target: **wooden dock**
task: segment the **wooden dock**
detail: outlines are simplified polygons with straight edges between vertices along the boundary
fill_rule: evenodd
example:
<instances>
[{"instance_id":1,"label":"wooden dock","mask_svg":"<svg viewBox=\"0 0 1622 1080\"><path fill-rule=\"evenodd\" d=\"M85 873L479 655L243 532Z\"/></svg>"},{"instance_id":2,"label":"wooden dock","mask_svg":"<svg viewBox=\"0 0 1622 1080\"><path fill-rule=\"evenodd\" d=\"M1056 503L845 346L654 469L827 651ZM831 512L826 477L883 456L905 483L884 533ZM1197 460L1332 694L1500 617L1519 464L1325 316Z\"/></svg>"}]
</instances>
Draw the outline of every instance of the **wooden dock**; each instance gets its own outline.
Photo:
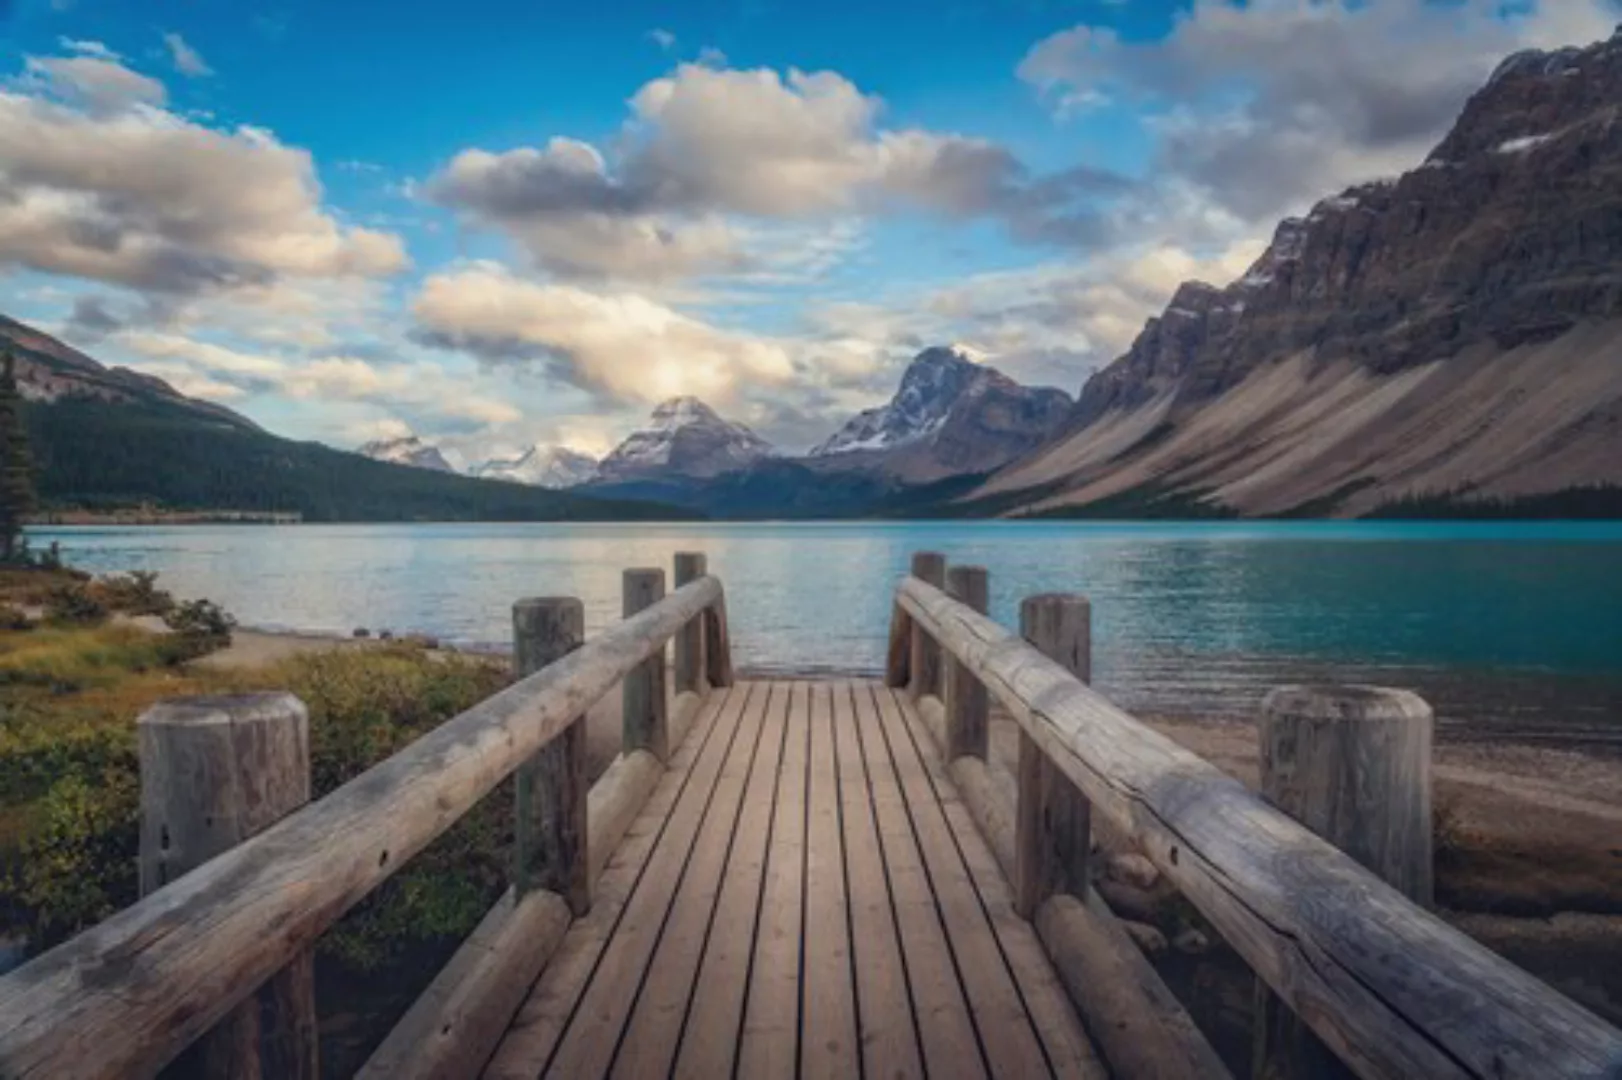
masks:
<instances>
[{"instance_id":1,"label":"wooden dock","mask_svg":"<svg viewBox=\"0 0 1622 1080\"><path fill-rule=\"evenodd\" d=\"M790 1077L799 1076L1085 1077L1105 1074L1030 924L1014 915L1009 887L969 817L906 696L874 683L743 682L712 696L596 886L591 913L573 924L497 1049L485 1076L505 1080L538 1077Z\"/></svg>"},{"instance_id":2,"label":"wooden dock","mask_svg":"<svg viewBox=\"0 0 1622 1080\"><path fill-rule=\"evenodd\" d=\"M1431 905L1430 708L1409 692L1368 687L1282 687L1259 712L1260 796L1119 709L1090 688L1091 608L1084 597L1051 593L1023 598L1017 632L988 618L988 572L921 552L896 588L884 681L747 680L734 677L725 591L700 554L678 554L670 593L662 569L627 570L622 619L587 641L578 598L522 598L513 605L515 682L315 802L309 802L309 716L289 693L163 702L140 717L142 900L0 978L0 1080L149 1077L175 1062L201 1080L313 1080L319 1070L312 946L340 917L499 786L513 785L512 884L359 1071L360 1080L563 1078L1113 1077L1154 1080L1229 1076L1222 1061L1095 888L1094 823L1107 821L1256 973L1254 1075L1274 1080L1321 1078L1622 1078L1622 1033L1434 916ZM586 773L584 714L616 686L624 688L622 752L593 783ZM988 752L992 702L1016 725L1020 752L1013 766Z\"/></svg>"}]
</instances>

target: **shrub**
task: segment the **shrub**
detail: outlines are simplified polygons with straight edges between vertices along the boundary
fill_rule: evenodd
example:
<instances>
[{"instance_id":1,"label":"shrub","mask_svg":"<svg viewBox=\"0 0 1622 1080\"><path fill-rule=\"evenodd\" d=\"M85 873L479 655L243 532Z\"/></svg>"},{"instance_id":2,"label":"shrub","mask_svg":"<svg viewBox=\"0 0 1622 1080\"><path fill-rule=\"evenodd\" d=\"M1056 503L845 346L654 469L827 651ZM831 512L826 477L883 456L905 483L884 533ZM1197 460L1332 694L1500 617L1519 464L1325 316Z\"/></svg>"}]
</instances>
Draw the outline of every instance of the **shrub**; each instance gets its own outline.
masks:
<instances>
[{"instance_id":1,"label":"shrub","mask_svg":"<svg viewBox=\"0 0 1622 1080\"><path fill-rule=\"evenodd\" d=\"M223 645L229 645L236 622L235 618L218 605L208 599L199 599L180 604L164 616L164 623L176 634L216 639Z\"/></svg>"},{"instance_id":2,"label":"shrub","mask_svg":"<svg viewBox=\"0 0 1622 1080\"><path fill-rule=\"evenodd\" d=\"M100 623L107 618L108 610L84 584L60 585L51 590L45 605L47 621L57 625L92 625Z\"/></svg>"},{"instance_id":3,"label":"shrub","mask_svg":"<svg viewBox=\"0 0 1622 1080\"><path fill-rule=\"evenodd\" d=\"M13 606L0 604L0 630L18 632L28 631L33 628L33 623L23 611Z\"/></svg>"},{"instance_id":4,"label":"shrub","mask_svg":"<svg viewBox=\"0 0 1622 1080\"><path fill-rule=\"evenodd\" d=\"M88 587L92 595L108 609L135 615L168 615L175 607L175 600L169 592L156 588L157 572L134 571L125 575L112 575L101 578Z\"/></svg>"}]
</instances>

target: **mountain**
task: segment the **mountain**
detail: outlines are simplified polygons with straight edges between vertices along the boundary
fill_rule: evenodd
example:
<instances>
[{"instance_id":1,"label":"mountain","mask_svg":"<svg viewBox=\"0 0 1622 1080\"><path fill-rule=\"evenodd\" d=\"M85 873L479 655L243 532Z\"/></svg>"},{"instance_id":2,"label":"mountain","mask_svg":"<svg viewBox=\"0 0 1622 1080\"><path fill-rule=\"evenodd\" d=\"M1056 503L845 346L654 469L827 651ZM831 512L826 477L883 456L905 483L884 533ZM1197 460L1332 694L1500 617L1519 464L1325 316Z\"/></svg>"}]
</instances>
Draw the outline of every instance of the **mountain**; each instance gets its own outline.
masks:
<instances>
[{"instance_id":1,"label":"mountain","mask_svg":"<svg viewBox=\"0 0 1622 1080\"><path fill-rule=\"evenodd\" d=\"M598 459L563 447L535 445L517 458L507 459L494 459L472 467L469 471L470 475L491 479L497 479L552 489L564 489L587 483L596 477L598 466Z\"/></svg>"},{"instance_id":2,"label":"mountain","mask_svg":"<svg viewBox=\"0 0 1622 1080\"><path fill-rule=\"evenodd\" d=\"M357 453L374 460L446 473L456 472L437 447L424 443L416 434L401 437L368 442L358 448Z\"/></svg>"},{"instance_id":3,"label":"mountain","mask_svg":"<svg viewBox=\"0 0 1622 1080\"><path fill-rule=\"evenodd\" d=\"M632 433L599 464L597 479L602 482L617 482L655 477L709 478L738 469L775 454L774 448L744 425L726 421L696 397L686 396L669 399L654 408L648 425Z\"/></svg>"},{"instance_id":4,"label":"mountain","mask_svg":"<svg viewBox=\"0 0 1622 1080\"><path fill-rule=\"evenodd\" d=\"M1622 34L1605 43L1509 57L1467 104L1452 130L1421 166L1399 177L1351 188L1280 224L1268 249L1242 278L1222 288L1187 282L1121 357L1087 382L1062 436L978 487L961 509L973 512L1360 516L1422 505L1427 512L1475 515L1485 508L1545 507L1554 493L1587 492L1578 502L1622 510Z\"/></svg>"},{"instance_id":5,"label":"mountain","mask_svg":"<svg viewBox=\"0 0 1622 1080\"><path fill-rule=\"evenodd\" d=\"M810 453L811 458L830 459L844 466L878 470L908 483L930 482L957 475L990 472L1042 444L1064 425L1072 401L1061 389L1024 387L991 367L974 362L960 346L925 348L907 367L895 396L886 405L861 412Z\"/></svg>"},{"instance_id":6,"label":"mountain","mask_svg":"<svg viewBox=\"0 0 1622 1080\"><path fill-rule=\"evenodd\" d=\"M54 337L0 314L0 351L9 351L15 356L19 391L26 401L49 403L69 398L100 401L115 404L143 404L167 407L195 417L200 421L221 423L248 430L259 430L252 421L222 406L184 396L163 380L119 367L108 367Z\"/></svg>"},{"instance_id":7,"label":"mountain","mask_svg":"<svg viewBox=\"0 0 1622 1080\"><path fill-rule=\"evenodd\" d=\"M600 499L383 462L313 443L280 439L228 409L186 397L162 381L104 365L36 329L0 316L0 347L15 351L36 472L36 484L44 510L103 510L141 506L173 510L298 512L308 521L445 521L664 520L694 517L693 512L649 503Z\"/></svg>"}]
</instances>

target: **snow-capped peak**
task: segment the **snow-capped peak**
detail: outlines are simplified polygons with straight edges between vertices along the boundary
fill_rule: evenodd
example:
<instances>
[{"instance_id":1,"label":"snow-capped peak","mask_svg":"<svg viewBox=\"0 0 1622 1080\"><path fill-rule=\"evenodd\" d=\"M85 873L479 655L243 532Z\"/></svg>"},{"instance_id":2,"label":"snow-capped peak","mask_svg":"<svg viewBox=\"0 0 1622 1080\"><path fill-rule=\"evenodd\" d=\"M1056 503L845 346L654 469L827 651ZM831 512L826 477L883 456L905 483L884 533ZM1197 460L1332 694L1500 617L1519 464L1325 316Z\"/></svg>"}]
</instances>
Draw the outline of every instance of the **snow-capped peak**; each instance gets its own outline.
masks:
<instances>
[{"instance_id":1,"label":"snow-capped peak","mask_svg":"<svg viewBox=\"0 0 1622 1080\"><path fill-rule=\"evenodd\" d=\"M918 354L905 371L899 389L888 405L864 411L850 420L830 438L810 451L811 456L824 456L864 450L884 450L926 437L943 424L957 401L983 379L1003 377L976 362L965 347L955 345L948 347L931 347Z\"/></svg>"},{"instance_id":2,"label":"snow-capped peak","mask_svg":"<svg viewBox=\"0 0 1622 1080\"><path fill-rule=\"evenodd\" d=\"M426 443L413 433L394 438L374 440L359 447L357 452L374 460L443 472L455 472L454 468L436 446Z\"/></svg>"},{"instance_id":3,"label":"snow-capped peak","mask_svg":"<svg viewBox=\"0 0 1622 1080\"><path fill-rule=\"evenodd\" d=\"M715 476L776 453L772 446L744 425L726 420L697 397L681 396L662 402L652 411L650 422L628 436L600 465L599 478L611 479L665 472L689 476Z\"/></svg>"},{"instance_id":4,"label":"snow-capped peak","mask_svg":"<svg viewBox=\"0 0 1622 1080\"><path fill-rule=\"evenodd\" d=\"M564 447L536 444L515 458L489 460L470 469L472 475L554 489L566 488L589 482L595 477L598 463L594 457Z\"/></svg>"}]
</instances>

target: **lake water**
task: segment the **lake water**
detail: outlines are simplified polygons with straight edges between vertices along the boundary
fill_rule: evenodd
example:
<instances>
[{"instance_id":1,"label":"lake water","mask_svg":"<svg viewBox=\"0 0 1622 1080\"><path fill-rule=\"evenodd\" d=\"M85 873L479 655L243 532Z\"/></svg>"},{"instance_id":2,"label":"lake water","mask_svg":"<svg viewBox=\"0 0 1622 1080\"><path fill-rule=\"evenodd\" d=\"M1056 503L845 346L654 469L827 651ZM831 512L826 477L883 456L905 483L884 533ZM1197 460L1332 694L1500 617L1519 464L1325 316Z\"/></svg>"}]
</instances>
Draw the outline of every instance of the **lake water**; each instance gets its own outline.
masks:
<instances>
[{"instance_id":1,"label":"lake water","mask_svg":"<svg viewBox=\"0 0 1622 1080\"><path fill-rule=\"evenodd\" d=\"M1014 626L1019 596L1042 591L1085 592L1095 605L1095 681L1124 706L1151 713L1247 715L1272 684L1311 679L1363 680L1413 687L1431 699L1451 734L1494 732L1622 747L1622 523L911 523L540 525L532 524L49 528L31 532L36 545L60 540L71 563L100 572L150 568L179 596L214 598L250 626L348 634L356 627L427 632L466 646L500 646L508 639L510 602L523 595L578 595L586 605L588 633L619 617L620 571L632 566L666 566L675 550L703 550L726 585L737 660L741 668L873 672L882 667L893 585L917 549L990 569L993 617Z\"/></svg>"}]
</instances>

